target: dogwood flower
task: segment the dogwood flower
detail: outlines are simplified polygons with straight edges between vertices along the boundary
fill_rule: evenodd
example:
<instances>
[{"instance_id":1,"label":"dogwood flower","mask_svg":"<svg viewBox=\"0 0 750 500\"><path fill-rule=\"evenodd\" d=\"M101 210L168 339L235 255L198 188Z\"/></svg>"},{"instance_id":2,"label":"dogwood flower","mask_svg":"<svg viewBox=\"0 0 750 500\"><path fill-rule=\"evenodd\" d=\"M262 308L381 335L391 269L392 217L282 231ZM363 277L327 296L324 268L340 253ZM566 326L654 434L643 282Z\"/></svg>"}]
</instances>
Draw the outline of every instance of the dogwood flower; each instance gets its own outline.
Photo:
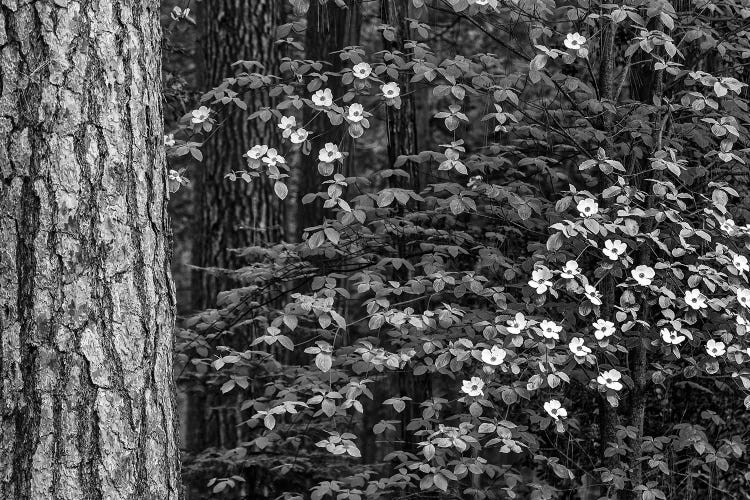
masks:
<instances>
[{"instance_id":1,"label":"dogwood flower","mask_svg":"<svg viewBox=\"0 0 750 500\"><path fill-rule=\"evenodd\" d=\"M319 90L313 94L312 99L313 103L317 106L324 107L329 107L333 104L333 100L332 91L328 88L324 88L326 89Z\"/></svg>"},{"instance_id":2,"label":"dogwood flower","mask_svg":"<svg viewBox=\"0 0 750 500\"><path fill-rule=\"evenodd\" d=\"M729 218L720 224L720 229L730 235L734 234L737 230L737 226L734 220L730 218Z\"/></svg>"},{"instance_id":3,"label":"dogwood flower","mask_svg":"<svg viewBox=\"0 0 750 500\"><path fill-rule=\"evenodd\" d=\"M572 50L577 50L581 48L586 42L588 40L577 32L574 33L568 33L564 42L565 47Z\"/></svg>"},{"instance_id":4,"label":"dogwood flower","mask_svg":"<svg viewBox=\"0 0 750 500\"><path fill-rule=\"evenodd\" d=\"M542 331L543 336L548 339L559 340L559 334L562 330L562 326L558 325L554 322L549 320L543 320L539 326Z\"/></svg>"},{"instance_id":5,"label":"dogwood flower","mask_svg":"<svg viewBox=\"0 0 750 500\"><path fill-rule=\"evenodd\" d=\"M265 157L262 158L262 161L270 167L274 167L278 164L282 164L286 163L284 157L280 156L275 148L271 148L267 150Z\"/></svg>"},{"instance_id":6,"label":"dogwood flower","mask_svg":"<svg viewBox=\"0 0 750 500\"><path fill-rule=\"evenodd\" d=\"M684 341L686 337L678 334L677 330L672 330L665 328L663 328L660 333L661 333L662 339L665 343L674 345L678 345Z\"/></svg>"},{"instance_id":7,"label":"dogwood flower","mask_svg":"<svg viewBox=\"0 0 750 500\"><path fill-rule=\"evenodd\" d=\"M597 340L602 340L614 334L616 330L613 322L608 321L603 319L599 319L592 325L595 329L594 335Z\"/></svg>"},{"instance_id":8,"label":"dogwood flower","mask_svg":"<svg viewBox=\"0 0 750 500\"><path fill-rule=\"evenodd\" d=\"M293 116L282 116L278 125L279 128L283 130L282 134L283 138L288 138L292 134L292 130L296 125L296 118Z\"/></svg>"},{"instance_id":9,"label":"dogwood flower","mask_svg":"<svg viewBox=\"0 0 750 500\"><path fill-rule=\"evenodd\" d=\"M597 306L602 304L601 295L595 287L587 284L584 288L584 293L586 297L592 304Z\"/></svg>"},{"instance_id":10,"label":"dogwood flower","mask_svg":"<svg viewBox=\"0 0 750 500\"><path fill-rule=\"evenodd\" d=\"M600 373L596 380L598 384L612 390L619 391L624 387L620 381L622 376L619 371L615 369L611 369Z\"/></svg>"},{"instance_id":11,"label":"dogwood flower","mask_svg":"<svg viewBox=\"0 0 750 500\"><path fill-rule=\"evenodd\" d=\"M170 147L175 145L175 141L174 134L168 134L164 135L164 143L166 147Z\"/></svg>"},{"instance_id":12,"label":"dogwood flower","mask_svg":"<svg viewBox=\"0 0 750 500\"><path fill-rule=\"evenodd\" d=\"M353 75L358 79L365 79L369 77L372 72L371 66L366 62L361 62L357 64L352 68Z\"/></svg>"},{"instance_id":13,"label":"dogwood flower","mask_svg":"<svg viewBox=\"0 0 750 500\"><path fill-rule=\"evenodd\" d=\"M643 286L647 286L651 284L653 279L655 276L655 270L648 266L644 265L640 265L631 271L631 274L638 283Z\"/></svg>"},{"instance_id":14,"label":"dogwood flower","mask_svg":"<svg viewBox=\"0 0 750 500\"><path fill-rule=\"evenodd\" d=\"M331 163L342 158L342 155L337 145L329 142L325 144L323 148L319 150L319 156L318 154L319 161L324 162Z\"/></svg>"},{"instance_id":15,"label":"dogwood flower","mask_svg":"<svg viewBox=\"0 0 750 500\"><path fill-rule=\"evenodd\" d=\"M597 202L593 199L588 198L581 200L577 203L577 208L581 217L590 217L597 214L599 210L599 206Z\"/></svg>"},{"instance_id":16,"label":"dogwood flower","mask_svg":"<svg viewBox=\"0 0 750 500\"><path fill-rule=\"evenodd\" d=\"M481 358L483 362L487 364L492 366L496 366L502 364L507 354L505 350L498 346L494 346L490 349L484 349L481 354Z\"/></svg>"},{"instance_id":17,"label":"dogwood flower","mask_svg":"<svg viewBox=\"0 0 750 500\"><path fill-rule=\"evenodd\" d=\"M543 406L545 410L550 416L556 420L567 417L567 410L561 406L561 403L557 400L554 399L547 402L545 402Z\"/></svg>"},{"instance_id":18,"label":"dogwood flower","mask_svg":"<svg viewBox=\"0 0 750 500\"><path fill-rule=\"evenodd\" d=\"M748 263L748 258L743 255L738 255L733 256L733 265L740 273L744 273L750 271L750 266Z\"/></svg>"},{"instance_id":19,"label":"dogwood flower","mask_svg":"<svg viewBox=\"0 0 750 500\"><path fill-rule=\"evenodd\" d=\"M400 89L399 85L395 82L391 82L381 86L381 91L386 99L394 99L400 96Z\"/></svg>"},{"instance_id":20,"label":"dogwood flower","mask_svg":"<svg viewBox=\"0 0 750 500\"><path fill-rule=\"evenodd\" d=\"M462 391L468 395L473 397L480 396L484 395L483 389L485 384L479 377L473 377L469 380L464 380L462 384Z\"/></svg>"},{"instance_id":21,"label":"dogwood flower","mask_svg":"<svg viewBox=\"0 0 750 500\"><path fill-rule=\"evenodd\" d=\"M685 292L684 300L691 308L695 310L699 310L707 307L706 302L706 297L697 289L693 289Z\"/></svg>"},{"instance_id":22,"label":"dogwood flower","mask_svg":"<svg viewBox=\"0 0 750 500\"><path fill-rule=\"evenodd\" d=\"M309 133L306 129L300 127L290 134L290 139L293 144L301 144L307 140Z\"/></svg>"},{"instance_id":23,"label":"dogwood flower","mask_svg":"<svg viewBox=\"0 0 750 500\"><path fill-rule=\"evenodd\" d=\"M706 351L710 356L715 357L723 356L726 352L726 347L724 343L720 341L718 342L711 338L706 344Z\"/></svg>"},{"instance_id":24,"label":"dogwood flower","mask_svg":"<svg viewBox=\"0 0 750 500\"><path fill-rule=\"evenodd\" d=\"M193 124L197 124L205 122L209 117L210 113L210 109L205 106L202 106L197 109L193 110L191 113L192 116L191 121Z\"/></svg>"},{"instance_id":25,"label":"dogwood flower","mask_svg":"<svg viewBox=\"0 0 750 500\"><path fill-rule=\"evenodd\" d=\"M581 271L577 262L578 261L568 260L565 265L561 271L561 277L565 278L572 279L579 275L580 275Z\"/></svg>"},{"instance_id":26,"label":"dogwood flower","mask_svg":"<svg viewBox=\"0 0 750 500\"><path fill-rule=\"evenodd\" d=\"M347 116L347 120L354 123L358 123L364 119L364 110L362 105L358 103L354 103L348 107Z\"/></svg>"},{"instance_id":27,"label":"dogwood flower","mask_svg":"<svg viewBox=\"0 0 750 500\"><path fill-rule=\"evenodd\" d=\"M582 338L576 337L570 340L569 347L570 351L577 357L584 357L591 353L591 349L584 345L584 339Z\"/></svg>"},{"instance_id":28,"label":"dogwood flower","mask_svg":"<svg viewBox=\"0 0 750 500\"><path fill-rule=\"evenodd\" d=\"M750 289L742 288L738 289L736 294L739 304L746 308L750 308Z\"/></svg>"},{"instance_id":29,"label":"dogwood flower","mask_svg":"<svg viewBox=\"0 0 750 500\"><path fill-rule=\"evenodd\" d=\"M262 145L256 145L246 152L247 157L254 160L259 160L268 152L269 148L266 144Z\"/></svg>"},{"instance_id":30,"label":"dogwood flower","mask_svg":"<svg viewBox=\"0 0 750 500\"><path fill-rule=\"evenodd\" d=\"M552 277L552 273L548 268L541 266L533 271L531 279L528 283L530 286L536 290L537 294L544 294L552 284L550 280Z\"/></svg>"},{"instance_id":31,"label":"dogwood flower","mask_svg":"<svg viewBox=\"0 0 750 500\"><path fill-rule=\"evenodd\" d=\"M608 257L609 259L614 261L618 260L620 256L625 252L627 248L626 244L618 239L614 240L609 240L609 239L605 241L605 247L603 250L604 255Z\"/></svg>"},{"instance_id":32,"label":"dogwood flower","mask_svg":"<svg viewBox=\"0 0 750 500\"><path fill-rule=\"evenodd\" d=\"M507 329L509 333L515 335L520 334L527 325L527 321L522 313L518 312L515 316L515 318L507 321Z\"/></svg>"},{"instance_id":33,"label":"dogwood flower","mask_svg":"<svg viewBox=\"0 0 750 500\"><path fill-rule=\"evenodd\" d=\"M577 261L573 260L568 260L565 264L561 271L561 276L564 278L572 279L576 277L581 275L581 270L579 265Z\"/></svg>"}]
</instances>

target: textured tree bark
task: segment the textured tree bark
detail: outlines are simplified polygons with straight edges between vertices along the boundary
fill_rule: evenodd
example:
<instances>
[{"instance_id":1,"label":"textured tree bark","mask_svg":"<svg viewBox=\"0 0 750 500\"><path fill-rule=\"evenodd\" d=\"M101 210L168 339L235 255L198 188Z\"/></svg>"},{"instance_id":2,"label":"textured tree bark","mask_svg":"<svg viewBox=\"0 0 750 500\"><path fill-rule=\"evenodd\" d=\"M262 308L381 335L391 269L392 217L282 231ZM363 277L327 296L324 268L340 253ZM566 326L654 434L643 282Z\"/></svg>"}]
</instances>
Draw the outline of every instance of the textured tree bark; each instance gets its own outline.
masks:
<instances>
[{"instance_id":1,"label":"textured tree bark","mask_svg":"<svg viewBox=\"0 0 750 500\"><path fill-rule=\"evenodd\" d=\"M0 8L0 306L0 498L20 500L39 499L171 500L181 497L172 379L174 292L169 271L167 196L162 129L159 6L156 0L31 1L3 0Z\"/></svg>"},{"instance_id":2,"label":"textured tree bark","mask_svg":"<svg viewBox=\"0 0 750 500\"><path fill-rule=\"evenodd\" d=\"M263 124L257 120L247 121L247 113L233 107L222 114L221 124L206 142L202 150L205 159L199 167L196 188L196 234L193 250L193 263L200 267L232 268L241 264L228 249L280 241L284 237L285 205L274 193L272 183L262 177L248 184L243 181L232 182L224 178L225 174L245 167L245 161L242 155L255 144L265 144L277 148L279 134L274 121ZM277 0L213 0L204 3L199 21L202 27L203 47L201 62L202 87L208 89L218 86L226 78L236 74L232 64L239 60L254 60L266 67L255 71L274 72L279 60L279 51L274 45L276 27L280 22L284 3ZM227 281L197 271L194 275L194 288L193 306L198 310L214 306L217 293L226 287ZM248 109L253 110L272 105L267 92L257 92L248 97Z\"/></svg>"},{"instance_id":3,"label":"textured tree bark","mask_svg":"<svg viewBox=\"0 0 750 500\"><path fill-rule=\"evenodd\" d=\"M273 120L265 124L247 120L248 113L234 107L221 110L220 123L202 147L204 158L198 169L195 196L195 233L192 252L193 263L200 268L214 267L231 270L244 264L229 249L280 242L284 237L285 205L275 194L271 183L263 177L247 182L226 180L225 174L245 167L244 153L256 143L278 148L280 134ZM232 64L239 60L252 60L264 65L254 71L274 73L279 61L279 51L273 44L276 29L283 16L283 3L276 0L214 0L203 3L198 20L202 31L201 86L206 90L217 86L236 73ZM193 387L187 388L187 421L183 428L184 444L188 450L199 452L209 446L232 447L237 443L235 438L227 440L223 436L236 436L239 421L232 403L226 403L217 389L193 383ZM230 280L199 270L192 275L192 307L197 311L216 306L216 294L233 286ZM266 91L247 95L248 109L252 111L272 105ZM228 409L214 408L226 404L230 405Z\"/></svg>"}]
</instances>

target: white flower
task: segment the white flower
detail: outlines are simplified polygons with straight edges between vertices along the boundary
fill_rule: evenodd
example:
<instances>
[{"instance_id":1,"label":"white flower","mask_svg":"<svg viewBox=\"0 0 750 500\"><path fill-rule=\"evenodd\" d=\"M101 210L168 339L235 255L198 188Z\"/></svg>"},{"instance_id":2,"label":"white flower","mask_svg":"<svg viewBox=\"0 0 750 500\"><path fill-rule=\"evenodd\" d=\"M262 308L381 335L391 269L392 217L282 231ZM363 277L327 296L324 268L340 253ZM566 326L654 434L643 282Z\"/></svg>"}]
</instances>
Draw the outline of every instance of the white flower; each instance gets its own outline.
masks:
<instances>
[{"instance_id":1,"label":"white flower","mask_svg":"<svg viewBox=\"0 0 750 500\"><path fill-rule=\"evenodd\" d=\"M507 327L508 332L515 335L520 334L526 326L527 322L524 315L520 312L515 315L515 318L507 321L508 326Z\"/></svg>"},{"instance_id":2,"label":"white flower","mask_svg":"<svg viewBox=\"0 0 750 500\"><path fill-rule=\"evenodd\" d=\"M580 216L585 217L590 217L597 214L599 210L599 206L597 202L593 199L588 198L579 201L577 206Z\"/></svg>"},{"instance_id":3,"label":"white flower","mask_svg":"<svg viewBox=\"0 0 750 500\"><path fill-rule=\"evenodd\" d=\"M354 123L357 123L364 119L364 110L362 105L358 103L354 103L348 107L347 120Z\"/></svg>"},{"instance_id":4,"label":"white flower","mask_svg":"<svg viewBox=\"0 0 750 500\"><path fill-rule=\"evenodd\" d=\"M611 260L615 261L625 252L627 248L626 244L618 239L614 240L605 240L605 247L602 252Z\"/></svg>"},{"instance_id":5,"label":"white flower","mask_svg":"<svg viewBox=\"0 0 750 500\"><path fill-rule=\"evenodd\" d=\"M709 339L706 345L706 350L709 355L713 357L718 357L724 355L726 352L725 344L722 342L718 342L713 339Z\"/></svg>"},{"instance_id":6,"label":"white flower","mask_svg":"<svg viewBox=\"0 0 750 500\"><path fill-rule=\"evenodd\" d=\"M596 378L597 383L610 389L617 391L621 390L623 386L620 380L622 376L620 372L616 369L612 369L607 371L601 372L597 379Z\"/></svg>"},{"instance_id":7,"label":"white flower","mask_svg":"<svg viewBox=\"0 0 750 500\"><path fill-rule=\"evenodd\" d=\"M552 278L552 274L548 268L541 266L533 271L531 279L528 283L530 286L536 290L537 294L544 294L553 283L549 280Z\"/></svg>"},{"instance_id":8,"label":"white flower","mask_svg":"<svg viewBox=\"0 0 750 500\"><path fill-rule=\"evenodd\" d=\"M205 106L201 106L201 107L191 112L192 117L191 120L192 123L197 124L202 123L208 119L210 114L210 109Z\"/></svg>"},{"instance_id":9,"label":"white flower","mask_svg":"<svg viewBox=\"0 0 750 500\"><path fill-rule=\"evenodd\" d=\"M168 188L171 193L177 192L181 186L189 184L189 180L182 176L182 172L170 169L168 173Z\"/></svg>"},{"instance_id":10,"label":"white flower","mask_svg":"<svg viewBox=\"0 0 750 500\"><path fill-rule=\"evenodd\" d=\"M602 305L601 295L595 287L587 284L584 289L585 296L590 300L593 305Z\"/></svg>"},{"instance_id":11,"label":"white flower","mask_svg":"<svg viewBox=\"0 0 750 500\"><path fill-rule=\"evenodd\" d=\"M655 276L655 270L648 266L644 265L640 265L631 271L631 274L636 281L641 285L646 286L650 285L652 281Z\"/></svg>"},{"instance_id":12,"label":"white flower","mask_svg":"<svg viewBox=\"0 0 750 500\"><path fill-rule=\"evenodd\" d=\"M750 289L742 288L743 289L738 289L736 294L739 304L746 308L750 308Z\"/></svg>"},{"instance_id":13,"label":"white flower","mask_svg":"<svg viewBox=\"0 0 750 500\"><path fill-rule=\"evenodd\" d=\"M547 320L543 320L540 324L540 328L544 337L550 339L559 340L559 334L562 330L562 326L556 324L555 322Z\"/></svg>"},{"instance_id":14,"label":"white flower","mask_svg":"<svg viewBox=\"0 0 750 500\"><path fill-rule=\"evenodd\" d=\"M498 346L494 346L490 349L484 349L481 354L481 358L483 362L487 364L492 366L496 366L502 364L507 354L506 351Z\"/></svg>"},{"instance_id":15,"label":"white flower","mask_svg":"<svg viewBox=\"0 0 750 500\"><path fill-rule=\"evenodd\" d=\"M480 396L484 396L483 390L485 383L478 377L473 377L469 380L464 380L462 384L462 391L468 395L473 397Z\"/></svg>"},{"instance_id":16,"label":"white flower","mask_svg":"<svg viewBox=\"0 0 750 500\"><path fill-rule=\"evenodd\" d=\"M339 150L338 146L334 144L329 142L324 145L324 148L320 149L318 157L319 161L324 162L331 163L342 158L342 155Z\"/></svg>"},{"instance_id":17,"label":"white flower","mask_svg":"<svg viewBox=\"0 0 750 500\"><path fill-rule=\"evenodd\" d=\"M565 47L569 49L576 50L581 49L582 45L586 43L586 38L577 32L567 34L564 43Z\"/></svg>"},{"instance_id":18,"label":"white flower","mask_svg":"<svg viewBox=\"0 0 750 500\"><path fill-rule=\"evenodd\" d=\"M730 235L734 234L736 232L737 228L736 224L733 219L729 218L720 224L720 229Z\"/></svg>"},{"instance_id":19,"label":"white flower","mask_svg":"<svg viewBox=\"0 0 750 500\"><path fill-rule=\"evenodd\" d=\"M372 71L371 66L365 62L361 62L357 64L352 68L353 75L358 79L365 79L369 77Z\"/></svg>"},{"instance_id":20,"label":"white flower","mask_svg":"<svg viewBox=\"0 0 750 500\"><path fill-rule=\"evenodd\" d=\"M166 147L170 147L175 145L175 143L174 134L168 134L164 135L164 143Z\"/></svg>"},{"instance_id":21,"label":"white flower","mask_svg":"<svg viewBox=\"0 0 750 500\"><path fill-rule=\"evenodd\" d=\"M278 128L284 130L282 134L283 138L289 138L292 133L293 128L296 126L296 118L293 116L282 116L279 125L278 123Z\"/></svg>"},{"instance_id":22,"label":"white flower","mask_svg":"<svg viewBox=\"0 0 750 500\"><path fill-rule=\"evenodd\" d=\"M668 329L664 327L661 331L661 335L664 342L668 344L678 345L685 340L685 336L679 335L677 331Z\"/></svg>"},{"instance_id":23,"label":"white flower","mask_svg":"<svg viewBox=\"0 0 750 500\"><path fill-rule=\"evenodd\" d=\"M562 407L559 401L554 399L547 402L543 405L545 410L550 416L556 420L567 417L567 413L566 409Z\"/></svg>"},{"instance_id":24,"label":"white flower","mask_svg":"<svg viewBox=\"0 0 750 500\"><path fill-rule=\"evenodd\" d=\"M262 158L270 148L266 145L256 145L246 152L246 154L250 159L257 160Z\"/></svg>"},{"instance_id":25,"label":"white flower","mask_svg":"<svg viewBox=\"0 0 750 500\"><path fill-rule=\"evenodd\" d=\"M570 340L569 347L570 351L576 356L580 357L584 357L592 352L591 349L584 345L584 339L582 338L576 337Z\"/></svg>"},{"instance_id":26,"label":"white flower","mask_svg":"<svg viewBox=\"0 0 750 500\"><path fill-rule=\"evenodd\" d=\"M319 90L313 94L312 99L313 103L317 106L324 107L329 107L333 104L333 100L332 91L328 88Z\"/></svg>"},{"instance_id":27,"label":"white flower","mask_svg":"<svg viewBox=\"0 0 750 500\"><path fill-rule=\"evenodd\" d=\"M267 164L271 167L275 166L278 164L282 164L286 163L284 158L278 154L276 148L271 148L266 151L266 156L262 158L262 161Z\"/></svg>"},{"instance_id":28,"label":"white flower","mask_svg":"<svg viewBox=\"0 0 750 500\"><path fill-rule=\"evenodd\" d=\"M748 263L748 258L743 255L738 255L733 256L733 266L741 273L745 272L750 271L750 266Z\"/></svg>"},{"instance_id":29,"label":"white flower","mask_svg":"<svg viewBox=\"0 0 750 500\"><path fill-rule=\"evenodd\" d=\"M386 99L393 99L400 96L400 90L399 85L395 82L391 82L381 86L381 91Z\"/></svg>"},{"instance_id":30,"label":"white flower","mask_svg":"<svg viewBox=\"0 0 750 500\"><path fill-rule=\"evenodd\" d=\"M301 127L290 134L290 139L293 144L300 144L306 141L309 134L309 132L305 129Z\"/></svg>"},{"instance_id":31,"label":"white flower","mask_svg":"<svg viewBox=\"0 0 750 500\"><path fill-rule=\"evenodd\" d=\"M176 21L184 18L188 18L190 12L190 8L181 9L179 6L174 6L170 14L171 18Z\"/></svg>"},{"instance_id":32,"label":"white flower","mask_svg":"<svg viewBox=\"0 0 750 500\"><path fill-rule=\"evenodd\" d=\"M614 334L616 330L613 322L608 321L603 319L599 319L592 325L595 329L595 338L600 341Z\"/></svg>"},{"instance_id":33,"label":"white flower","mask_svg":"<svg viewBox=\"0 0 750 500\"><path fill-rule=\"evenodd\" d=\"M693 290L686 291L684 299L687 304L693 309L698 310L707 307L706 302L706 297L697 289L691 289Z\"/></svg>"},{"instance_id":34,"label":"white flower","mask_svg":"<svg viewBox=\"0 0 750 500\"><path fill-rule=\"evenodd\" d=\"M561 277L571 279L579 275L581 271L577 262L573 260L568 260L565 265L561 272Z\"/></svg>"}]
</instances>

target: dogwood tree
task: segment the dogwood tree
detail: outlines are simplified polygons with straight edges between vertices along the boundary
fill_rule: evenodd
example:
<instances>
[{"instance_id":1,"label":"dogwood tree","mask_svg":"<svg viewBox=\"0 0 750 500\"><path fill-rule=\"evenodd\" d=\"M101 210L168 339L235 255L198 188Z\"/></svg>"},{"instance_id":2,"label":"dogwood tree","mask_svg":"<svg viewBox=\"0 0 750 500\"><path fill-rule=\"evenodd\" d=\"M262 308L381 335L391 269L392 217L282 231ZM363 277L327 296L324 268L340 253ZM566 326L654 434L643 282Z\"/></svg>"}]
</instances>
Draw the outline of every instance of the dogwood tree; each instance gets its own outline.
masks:
<instances>
[{"instance_id":1,"label":"dogwood tree","mask_svg":"<svg viewBox=\"0 0 750 500\"><path fill-rule=\"evenodd\" d=\"M747 495L744 434L750 384L750 351L746 336L749 310L747 197L738 180L746 174L747 107L744 61L750 50L744 27L750 11L744 2L641 0L623 3L510 0L410 1L408 15L376 25L385 48L369 54L359 46L340 47L341 71L326 71L319 62L288 57L264 89L277 100L273 106L252 111L250 119L277 123L283 146L276 150L247 138L247 162L228 174L242 183L270 178L284 198L289 175L305 156L317 159L318 185L302 199L326 215L305 230L304 242L264 249L265 266L236 271L247 286L227 292L223 307L194 318L193 333L206 350L193 362L209 366L224 380L223 392L236 391L251 439L230 453L248 467L291 478L314 475L321 482L286 484L283 498L380 498L428 494L449 498L562 498L577 489L584 498L691 498L714 490L727 498ZM411 109L419 92L429 93L428 132L405 143L387 132L396 110ZM433 35L435 18L469 30L477 46L446 49ZM207 355L216 338L252 327L255 340L244 349L224 348ZM322 132L301 119L310 114L327 119L325 134L336 139L313 150L310 140ZM392 162L379 169L357 160L377 142ZM257 298L287 283L284 306ZM237 91L262 77L251 72L235 82ZM223 490L239 479L217 478L212 487ZM185 124L185 134L200 134L204 124Z\"/></svg>"}]
</instances>

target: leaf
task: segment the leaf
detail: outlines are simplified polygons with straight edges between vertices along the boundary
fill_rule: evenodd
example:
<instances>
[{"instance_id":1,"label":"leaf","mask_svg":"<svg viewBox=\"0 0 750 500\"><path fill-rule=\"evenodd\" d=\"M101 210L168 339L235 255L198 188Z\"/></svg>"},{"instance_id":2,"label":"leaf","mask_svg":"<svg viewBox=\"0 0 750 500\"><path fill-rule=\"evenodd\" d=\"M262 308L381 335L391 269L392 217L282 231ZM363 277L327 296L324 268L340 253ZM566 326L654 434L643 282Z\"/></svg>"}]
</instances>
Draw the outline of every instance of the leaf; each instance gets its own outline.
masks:
<instances>
[{"instance_id":1,"label":"leaf","mask_svg":"<svg viewBox=\"0 0 750 500\"><path fill-rule=\"evenodd\" d=\"M446 117L444 121L444 123L446 127L449 131L455 131L458 127L460 123L459 119L455 116L453 115L449 115L451 116Z\"/></svg>"},{"instance_id":2,"label":"leaf","mask_svg":"<svg viewBox=\"0 0 750 500\"><path fill-rule=\"evenodd\" d=\"M286 185L282 182L280 181L276 181L274 185L274 190L277 196L281 199L285 199L288 193L288 189Z\"/></svg>"},{"instance_id":3,"label":"leaf","mask_svg":"<svg viewBox=\"0 0 750 500\"><path fill-rule=\"evenodd\" d=\"M226 382L221 386L221 390L222 394L225 394L231 391L235 386L235 382L232 378L232 380L229 380Z\"/></svg>"},{"instance_id":4,"label":"leaf","mask_svg":"<svg viewBox=\"0 0 750 500\"><path fill-rule=\"evenodd\" d=\"M446 478L441 474L435 474L433 480L435 486L441 490L447 492L448 486L448 482Z\"/></svg>"},{"instance_id":5,"label":"leaf","mask_svg":"<svg viewBox=\"0 0 750 500\"><path fill-rule=\"evenodd\" d=\"M324 229L324 232L329 241L330 241L334 244L338 244L340 239L340 233L336 230L334 228L328 227Z\"/></svg>"},{"instance_id":6,"label":"leaf","mask_svg":"<svg viewBox=\"0 0 750 500\"><path fill-rule=\"evenodd\" d=\"M332 367L332 355L325 353L319 353L315 359L315 364L319 370L325 373L329 371Z\"/></svg>"},{"instance_id":7,"label":"leaf","mask_svg":"<svg viewBox=\"0 0 750 500\"><path fill-rule=\"evenodd\" d=\"M294 344L290 338L284 335L280 335L276 337L276 339L282 346L291 351L295 350L294 349Z\"/></svg>"},{"instance_id":8,"label":"leaf","mask_svg":"<svg viewBox=\"0 0 750 500\"><path fill-rule=\"evenodd\" d=\"M321 409L326 416L330 417L334 415L336 411L336 406L333 400L328 398L324 398L321 405Z\"/></svg>"},{"instance_id":9,"label":"leaf","mask_svg":"<svg viewBox=\"0 0 750 500\"><path fill-rule=\"evenodd\" d=\"M560 249L562 245L562 233L558 232L550 236L547 241L546 247L550 252L554 252Z\"/></svg>"},{"instance_id":10,"label":"leaf","mask_svg":"<svg viewBox=\"0 0 750 500\"><path fill-rule=\"evenodd\" d=\"M264 418L264 423L265 427L271 430L275 427L276 421L276 420L273 414L267 414Z\"/></svg>"}]
</instances>

